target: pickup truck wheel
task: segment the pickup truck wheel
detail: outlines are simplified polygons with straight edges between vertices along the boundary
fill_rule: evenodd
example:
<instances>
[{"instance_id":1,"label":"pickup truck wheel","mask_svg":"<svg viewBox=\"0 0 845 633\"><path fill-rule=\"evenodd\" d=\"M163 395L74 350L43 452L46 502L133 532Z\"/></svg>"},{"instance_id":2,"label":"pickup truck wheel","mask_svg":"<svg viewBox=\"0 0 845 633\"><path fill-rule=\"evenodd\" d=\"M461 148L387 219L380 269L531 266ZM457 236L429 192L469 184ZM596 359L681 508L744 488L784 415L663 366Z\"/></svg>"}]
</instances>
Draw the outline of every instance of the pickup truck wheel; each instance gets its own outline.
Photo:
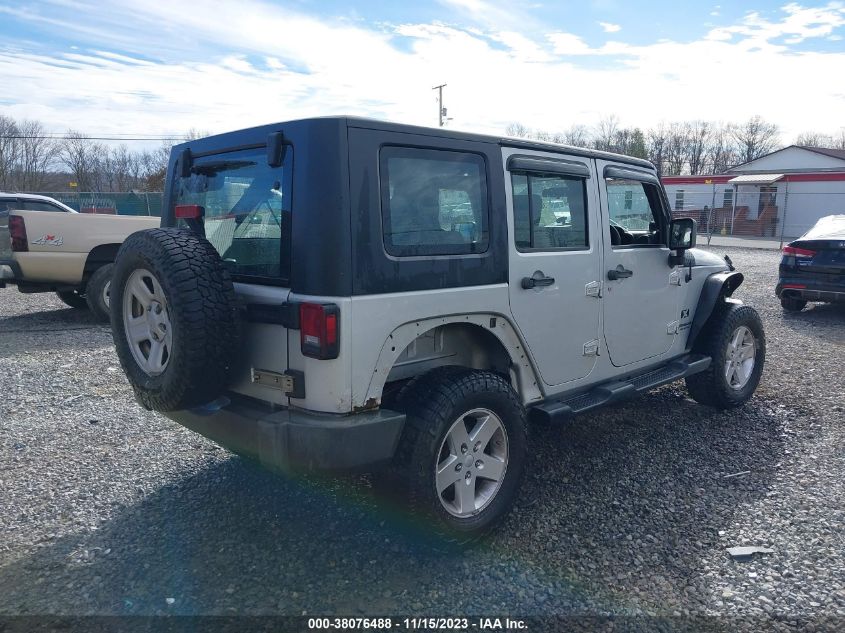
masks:
<instances>
[{"instance_id":1,"label":"pickup truck wheel","mask_svg":"<svg viewBox=\"0 0 845 633\"><path fill-rule=\"evenodd\" d=\"M780 301L783 309L788 312L799 312L805 308L808 301L800 299L787 297L781 297Z\"/></svg>"},{"instance_id":2,"label":"pickup truck wheel","mask_svg":"<svg viewBox=\"0 0 845 633\"><path fill-rule=\"evenodd\" d=\"M756 310L748 306L727 303L715 313L701 344L696 350L713 358L710 366L706 371L686 377L686 385L691 396L699 403L724 409L738 406L750 399L759 384L765 359L766 343L761 320Z\"/></svg>"},{"instance_id":3,"label":"pickup truck wheel","mask_svg":"<svg viewBox=\"0 0 845 633\"><path fill-rule=\"evenodd\" d=\"M55 293L61 301L70 307L78 309L87 309L88 305L85 296L78 291L72 290L74 291L59 291Z\"/></svg>"},{"instance_id":4,"label":"pickup truck wheel","mask_svg":"<svg viewBox=\"0 0 845 633\"><path fill-rule=\"evenodd\" d=\"M187 409L208 403L218 397L227 387L238 348L239 328L236 299L231 279L214 247L205 239L189 231L173 228L142 230L130 235L121 247L114 265L110 294L112 332L119 359L139 402L147 408L159 411Z\"/></svg>"},{"instance_id":5,"label":"pickup truck wheel","mask_svg":"<svg viewBox=\"0 0 845 633\"><path fill-rule=\"evenodd\" d=\"M109 322L110 318L109 302L111 281L114 265L110 263L104 265L95 271L89 280L86 286L86 298L87 304L93 314L98 321L105 322Z\"/></svg>"},{"instance_id":6,"label":"pickup truck wheel","mask_svg":"<svg viewBox=\"0 0 845 633\"><path fill-rule=\"evenodd\" d=\"M413 509L435 519L437 531L453 540L466 543L487 533L505 516L515 502L527 459L527 440L525 412L512 388L502 377L491 372L445 367L430 372L411 381L398 396L395 406L408 416L394 464L403 489Z\"/></svg>"}]
</instances>

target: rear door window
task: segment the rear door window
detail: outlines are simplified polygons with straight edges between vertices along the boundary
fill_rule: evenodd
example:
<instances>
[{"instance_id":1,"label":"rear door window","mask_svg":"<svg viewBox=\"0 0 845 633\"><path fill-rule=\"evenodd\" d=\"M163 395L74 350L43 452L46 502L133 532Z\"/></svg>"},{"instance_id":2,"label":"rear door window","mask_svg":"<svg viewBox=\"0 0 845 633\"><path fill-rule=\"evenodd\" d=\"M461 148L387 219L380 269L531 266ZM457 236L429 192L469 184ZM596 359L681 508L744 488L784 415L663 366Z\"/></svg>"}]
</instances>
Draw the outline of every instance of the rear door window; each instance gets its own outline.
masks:
<instances>
[{"instance_id":1,"label":"rear door window","mask_svg":"<svg viewBox=\"0 0 845 633\"><path fill-rule=\"evenodd\" d=\"M267 163L266 148L249 149L196 159L192 165L190 178L177 178L175 205L200 205L204 210L206 236L236 279L288 284L290 275L291 200L293 149L288 145L282 167L272 168Z\"/></svg>"},{"instance_id":2,"label":"rear door window","mask_svg":"<svg viewBox=\"0 0 845 633\"><path fill-rule=\"evenodd\" d=\"M576 176L524 172L512 173L514 221L514 236L517 249L521 251L542 250L585 250L589 248L586 197L586 179Z\"/></svg>"},{"instance_id":3,"label":"rear door window","mask_svg":"<svg viewBox=\"0 0 845 633\"><path fill-rule=\"evenodd\" d=\"M486 170L486 165L482 156L464 152L397 147L383 147L380 158L382 211L385 251L395 256L456 255L486 252L488 245L489 217Z\"/></svg>"}]
</instances>

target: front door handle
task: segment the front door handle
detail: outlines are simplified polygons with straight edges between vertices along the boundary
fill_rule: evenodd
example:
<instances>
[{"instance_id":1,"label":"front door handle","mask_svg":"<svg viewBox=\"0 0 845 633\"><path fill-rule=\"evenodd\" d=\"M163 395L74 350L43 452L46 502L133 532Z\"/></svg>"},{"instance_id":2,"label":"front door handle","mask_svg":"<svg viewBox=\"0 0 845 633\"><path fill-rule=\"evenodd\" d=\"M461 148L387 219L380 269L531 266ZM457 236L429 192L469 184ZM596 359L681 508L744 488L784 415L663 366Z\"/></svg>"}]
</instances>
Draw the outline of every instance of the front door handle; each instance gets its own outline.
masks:
<instances>
[{"instance_id":1,"label":"front door handle","mask_svg":"<svg viewBox=\"0 0 845 633\"><path fill-rule=\"evenodd\" d=\"M523 289L531 289L537 287L549 286L555 283L555 278L546 276L543 272L538 270L530 277L524 277L521 281L521 285Z\"/></svg>"},{"instance_id":2,"label":"front door handle","mask_svg":"<svg viewBox=\"0 0 845 633\"><path fill-rule=\"evenodd\" d=\"M614 269L608 270L607 276L609 280L616 280L625 278L629 278L633 276L633 271L624 268L624 266L620 264Z\"/></svg>"}]
</instances>

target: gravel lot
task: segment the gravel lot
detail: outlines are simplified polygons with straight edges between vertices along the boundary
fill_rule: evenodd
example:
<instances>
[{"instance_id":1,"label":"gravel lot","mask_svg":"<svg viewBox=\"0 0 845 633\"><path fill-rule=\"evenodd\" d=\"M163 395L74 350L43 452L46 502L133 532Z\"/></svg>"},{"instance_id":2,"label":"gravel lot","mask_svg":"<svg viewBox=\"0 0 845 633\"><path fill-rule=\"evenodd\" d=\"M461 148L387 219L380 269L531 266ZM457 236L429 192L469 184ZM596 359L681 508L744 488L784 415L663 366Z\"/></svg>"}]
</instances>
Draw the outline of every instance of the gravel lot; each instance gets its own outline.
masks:
<instances>
[{"instance_id":1,"label":"gravel lot","mask_svg":"<svg viewBox=\"0 0 845 633\"><path fill-rule=\"evenodd\" d=\"M825 628L824 617L845 615L845 309L817 305L797 315L784 315L773 294L779 255L773 251L728 250L747 280L736 295L762 312L768 339L768 362L757 396L741 409L723 414L688 400L682 383L668 386L626 404L577 418L569 426L533 429L531 467L518 508L488 542L464 552L432 540L397 509L375 501L366 480L285 479L262 470L135 403L113 350L110 331L49 295L22 295L12 288L0 294L0 614L347 614L510 615L581 614L725 615L738 618L730 628L762 629L761 618L775 617L764 628ZM760 545L774 550L747 562L733 562L725 549L737 545Z\"/></svg>"}]
</instances>

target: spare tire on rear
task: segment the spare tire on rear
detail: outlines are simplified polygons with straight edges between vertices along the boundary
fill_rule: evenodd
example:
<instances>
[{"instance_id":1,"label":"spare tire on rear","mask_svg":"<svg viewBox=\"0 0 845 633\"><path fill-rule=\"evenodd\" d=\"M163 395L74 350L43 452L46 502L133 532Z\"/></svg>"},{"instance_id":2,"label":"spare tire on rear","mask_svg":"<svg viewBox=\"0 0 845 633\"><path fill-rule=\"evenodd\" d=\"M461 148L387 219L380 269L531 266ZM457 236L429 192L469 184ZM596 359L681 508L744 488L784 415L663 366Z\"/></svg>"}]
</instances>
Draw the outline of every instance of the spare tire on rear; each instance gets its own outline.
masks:
<instances>
[{"instance_id":1,"label":"spare tire on rear","mask_svg":"<svg viewBox=\"0 0 845 633\"><path fill-rule=\"evenodd\" d=\"M114 265L110 294L112 332L119 359L139 402L147 408L163 412L196 407L216 399L227 388L238 348L239 332L238 310L232 280L216 250L207 240L187 230L172 228L159 228L137 232L129 236L121 247Z\"/></svg>"}]
</instances>

